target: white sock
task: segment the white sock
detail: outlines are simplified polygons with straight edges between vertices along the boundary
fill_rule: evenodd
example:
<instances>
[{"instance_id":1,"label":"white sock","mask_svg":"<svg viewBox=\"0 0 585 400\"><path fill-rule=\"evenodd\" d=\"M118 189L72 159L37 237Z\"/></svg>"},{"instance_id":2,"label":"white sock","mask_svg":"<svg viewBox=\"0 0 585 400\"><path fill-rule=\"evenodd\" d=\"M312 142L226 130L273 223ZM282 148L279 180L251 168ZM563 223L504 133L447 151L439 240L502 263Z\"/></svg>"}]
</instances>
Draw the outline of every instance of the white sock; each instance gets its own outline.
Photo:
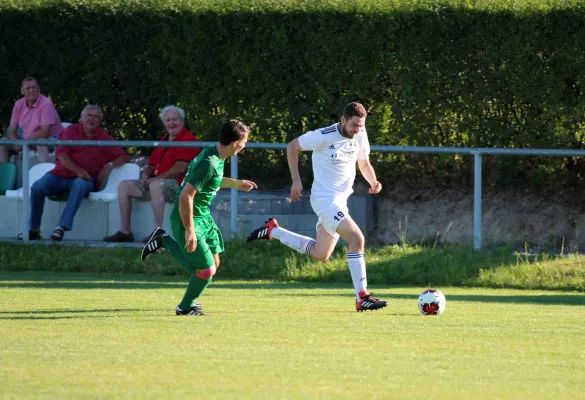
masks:
<instances>
[{"instance_id":1,"label":"white sock","mask_svg":"<svg viewBox=\"0 0 585 400\"><path fill-rule=\"evenodd\" d=\"M310 252L315 243L315 242L312 238L300 235L280 227L278 228L274 228L271 232L271 236L281 241L285 245L299 252L300 253L310 255Z\"/></svg>"},{"instance_id":2,"label":"white sock","mask_svg":"<svg viewBox=\"0 0 585 400\"><path fill-rule=\"evenodd\" d=\"M348 253L347 258L348 265L352 279L355 290L357 300L360 300L359 294L362 289L367 289L366 266L364 255L363 253Z\"/></svg>"}]
</instances>

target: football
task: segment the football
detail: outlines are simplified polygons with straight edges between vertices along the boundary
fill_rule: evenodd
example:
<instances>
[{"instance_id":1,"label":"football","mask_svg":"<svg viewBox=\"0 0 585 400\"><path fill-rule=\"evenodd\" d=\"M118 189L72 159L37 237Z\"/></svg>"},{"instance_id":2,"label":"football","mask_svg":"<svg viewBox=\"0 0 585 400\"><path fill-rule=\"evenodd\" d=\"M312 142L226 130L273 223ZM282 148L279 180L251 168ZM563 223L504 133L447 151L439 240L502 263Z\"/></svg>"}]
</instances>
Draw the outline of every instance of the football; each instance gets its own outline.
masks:
<instances>
[{"instance_id":1,"label":"football","mask_svg":"<svg viewBox=\"0 0 585 400\"><path fill-rule=\"evenodd\" d=\"M421 293L418 299L418 307L420 311L423 315L438 315L444 312L446 308L446 299L443 293L438 290L433 288L429 288Z\"/></svg>"}]
</instances>

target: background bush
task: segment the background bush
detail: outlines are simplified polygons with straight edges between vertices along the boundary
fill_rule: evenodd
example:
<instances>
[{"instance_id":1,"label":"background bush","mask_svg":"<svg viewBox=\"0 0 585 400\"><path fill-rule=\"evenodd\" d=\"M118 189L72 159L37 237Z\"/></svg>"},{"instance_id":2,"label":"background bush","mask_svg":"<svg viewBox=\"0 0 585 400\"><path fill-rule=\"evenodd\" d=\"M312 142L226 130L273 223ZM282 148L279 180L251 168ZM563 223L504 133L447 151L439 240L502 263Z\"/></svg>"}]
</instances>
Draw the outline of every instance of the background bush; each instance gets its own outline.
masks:
<instances>
[{"instance_id":1,"label":"background bush","mask_svg":"<svg viewBox=\"0 0 585 400\"><path fill-rule=\"evenodd\" d=\"M306 131L335 122L348 101L361 101L369 110L368 128L371 142L380 145L564 148L583 148L585 115L582 87L585 70L585 4L576 0L539 1L389 0L320 1L298 0L195 1L159 0L155 2L134 0L0 0L0 25L3 31L0 46L0 123L7 126L13 102L19 95L19 81L27 74L40 78L44 92L52 97L64 121L75 121L86 102L104 105L107 128L121 139L155 139L162 129L157 117L162 105L178 104L187 110L189 127L202 139L213 140L219 124L224 118L240 118L253 126L253 142L286 142ZM523 184L535 189L582 188L583 160L554 157L484 157L485 184L497 189ZM383 182L415 181L417 185L468 187L472 184L472 157L399 154L373 154L373 159ZM241 157L241 175L279 189L290 182L284 153L248 150ZM304 157L302 165L308 184L311 178Z\"/></svg>"}]
</instances>

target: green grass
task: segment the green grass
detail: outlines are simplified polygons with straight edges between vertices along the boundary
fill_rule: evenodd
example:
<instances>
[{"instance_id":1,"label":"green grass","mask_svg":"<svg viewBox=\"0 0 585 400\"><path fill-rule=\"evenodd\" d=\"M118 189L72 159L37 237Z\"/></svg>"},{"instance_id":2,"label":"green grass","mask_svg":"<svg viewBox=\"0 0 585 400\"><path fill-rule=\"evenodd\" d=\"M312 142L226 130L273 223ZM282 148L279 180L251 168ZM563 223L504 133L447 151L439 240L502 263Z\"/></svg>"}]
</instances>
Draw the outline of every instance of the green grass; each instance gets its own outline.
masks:
<instances>
[{"instance_id":1,"label":"green grass","mask_svg":"<svg viewBox=\"0 0 585 400\"><path fill-rule=\"evenodd\" d=\"M447 297L447 311L439 317L423 317L416 308L416 297L424 287L382 287L372 284L371 289L391 303L388 309L362 314L353 311L353 292L348 278L345 285L292 284L255 281L214 281L201 300L209 317L174 317L173 309L184 292L185 277L150 277L143 275L102 275L28 272L3 272L0 276L0 398L143 398L260 399L401 398L496 399L579 399L585 389L585 329L585 299L581 293L567 292L441 287Z\"/></svg>"}]
</instances>

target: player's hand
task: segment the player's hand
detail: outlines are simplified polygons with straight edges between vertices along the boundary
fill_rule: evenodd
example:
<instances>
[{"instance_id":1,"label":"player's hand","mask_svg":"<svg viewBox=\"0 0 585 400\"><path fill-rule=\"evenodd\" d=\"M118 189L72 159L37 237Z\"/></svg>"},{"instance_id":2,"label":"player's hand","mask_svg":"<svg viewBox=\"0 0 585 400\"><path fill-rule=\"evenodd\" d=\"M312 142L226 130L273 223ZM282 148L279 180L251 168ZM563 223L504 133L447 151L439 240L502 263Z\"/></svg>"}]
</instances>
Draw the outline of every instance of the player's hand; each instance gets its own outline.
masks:
<instances>
[{"instance_id":1,"label":"player's hand","mask_svg":"<svg viewBox=\"0 0 585 400\"><path fill-rule=\"evenodd\" d=\"M369 190L369 194L378 194L382 189L382 185L380 182L376 181L370 188Z\"/></svg>"},{"instance_id":2,"label":"player's hand","mask_svg":"<svg viewBox=\"0 0 585 400\"><path fill-rule=\"evenodd\" d=\"M185 247L186 251L190 253L195 251L195 250L197 246L197 239L195 234L193 230L189 229L185 231Z\"/></svg>"},{"instance_id":3,"label":"player's hand","mask_svg":"<svg viewBox=\"0 0 585 400\"><path fill-rule=\"evenodd\" d=\"M238 190L247 192L253 189L257 189L257 185L254 182L246 180L237 180L236 183L236 189Z\"/></svg>"},{"instance_id":4,"label":"player's hand","mask_svg":"<svg viewBox=\"0 0 585 400\"><path fill-rule=\"evenodd\" d=\"M293 182L293 184L291 188L290 197L291 201L299 201L302 196L303 187L301 182Z\"/></svg>"},{"instance_id":5,"label":"player's hand","mask_svg":"<svg viewBox=\"0 0 585 400\"><path fill-rule=\"evenodd\" d=\"M81 170L77 172L77 177L78 177L85 180L91 180L91 177L87 171L83 169L81 169Z\"/></svg>"}]
</instances>

